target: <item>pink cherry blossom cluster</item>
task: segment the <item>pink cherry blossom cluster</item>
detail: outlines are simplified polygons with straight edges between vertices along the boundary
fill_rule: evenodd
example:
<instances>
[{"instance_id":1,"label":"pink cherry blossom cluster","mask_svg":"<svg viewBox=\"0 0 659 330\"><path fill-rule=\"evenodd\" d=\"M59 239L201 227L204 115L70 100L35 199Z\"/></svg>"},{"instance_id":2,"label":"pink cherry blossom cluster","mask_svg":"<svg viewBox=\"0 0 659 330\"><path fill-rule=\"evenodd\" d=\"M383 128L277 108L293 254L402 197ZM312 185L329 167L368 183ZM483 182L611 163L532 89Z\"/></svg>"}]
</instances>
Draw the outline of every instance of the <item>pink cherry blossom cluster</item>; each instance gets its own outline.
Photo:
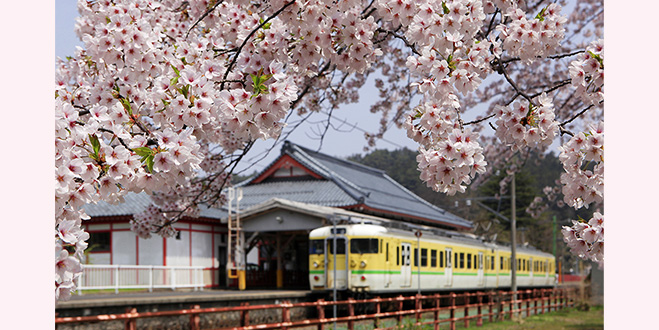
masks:
<instances>
[{"instance_id":1,"label":"pink cherry blossom cluster","mask_svg":"<svg viewBox=\"0 0 659 330\"><path fill-rule=\"evenodd\" d=\"M468 129L463 132L459 129L453 129L448 135L446 140L434 144L432 148L427 149L421 145L417 158L418 168L421 173L420 178L433 190L445 193L449 195L453 195L457 192L464 192L466 187L477 174L482 174L485 170L487 164L482 154L482 148L476 141L479 136Z\"/></svg>"},{"instance_id":2,"label":"pink cherry blossom cluster","mask_svg":"<svg viewBox=\"0 0 659 330\"><path fill-rule=\"evenodd\" d=\"M599 204L603 203L604 187L604 138L603 134L604 124L605 123L601 122L597 125L591 125L586 133L580 132L573 137L565 144L559 147L560 153L559 158L563 165L565 172L561 176L560 180L563 185L564 202L576 209L583 207L587 207L591 204Z\"/></svg>"},{"instance_id":3,"label":"pink cherry blossom cluster","mask_svg":"<svg viewBox=\"0 0 659 330\"><path fill-rule=\"evenodd\" d=\"M593 216L588 222L582 221L573 221L573 227L563 226L562 231L565 241L570 248L572 253L584 259L593 261L598 263L601 269L604 264L604 232L603 215L599 212L594 212Z\"/></svg>"},{"instance_id":4,"label":"pink cherry blossom cluster","mask_svg":"<svg viewBox=\"0 0 659 330\"><path fill-rule=\"evenodd\" d=\"M604 161L603 152L604 148L603 121L596 125L591 125L586 133L580 132L573 137L564 145L560 147L561 153L559 157L565 170L560 179L563 186L564 200L568 205L577 209L584 207L588 208L590 204L601 205L604 197ZM603 215L595 211L593 218L586 224L581 221L573 221L573 227L563 227L564 238L575 254L585 259L589 259L598 262L603 268L603 246L604 242L603 235Z\"/></svg>"},{"instance_id":5,"label":"pink cherry blossom cluster","mask_svg":"<svg viewBox=\"0 0 659 330\"><path fill-rule=\"evenodd\" d=\"M604 68L603 63L604 53L603 46L603 39L599 39L590 43L585 52L578 55L576 60L572 61L569 66L569 72L571 79L572 86L576 88L575 93L587 104L597 105L603 101Z\"/></svg>"},{"instance_id":6,"label":"pink cherry blossom cluster","mask_svg":"<svg viewBox=\"0 0 659 330\"><path fill-rule=\"evenodd\" d=\"M500 37L503 41L502 48L512 56L518 56L524 63L529 64L539 57L545 57L553 54L555 50L560 46L560 42L564 38L566 17L560 15L561 6L556 3L552 3L543 8L533 19L528 19L527 14L514 3L516 2L510 2L511 5L506 8L504 12L506 17L512 21L506 25L498 25L497 29L500 33Z\"/></svg>"},{"instance_id":7,"label":"pink cherry blossom cluster","mask_svg":"<svg viewBox=\"0 0 659 330\"><path fill-rule=\"evenodd\" d=\"M552 102L550 98L544 94L539 97L539 105L533 105L532 103L516 102L512 105L512 109L508 107L496 106L497 124L496 136L503 142L510 145L513 150L518 150L525 147L547 147L552 143L557 134L559 129L558 122L556 121Z\"/></svg>"}]
</instances>

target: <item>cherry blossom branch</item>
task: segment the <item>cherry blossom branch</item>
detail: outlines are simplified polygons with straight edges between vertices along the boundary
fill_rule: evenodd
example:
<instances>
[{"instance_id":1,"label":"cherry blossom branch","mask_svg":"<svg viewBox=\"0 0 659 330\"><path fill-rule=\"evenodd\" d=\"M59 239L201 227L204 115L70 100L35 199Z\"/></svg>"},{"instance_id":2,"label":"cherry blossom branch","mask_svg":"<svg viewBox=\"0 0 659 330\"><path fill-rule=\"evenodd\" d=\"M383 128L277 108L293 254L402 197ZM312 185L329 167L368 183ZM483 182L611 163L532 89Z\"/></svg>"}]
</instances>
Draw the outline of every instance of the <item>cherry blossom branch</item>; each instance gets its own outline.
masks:
<instances>
[{"instance_id":1,"label":"cherry blossom branch","mask_svg":"<svg viewBox=\"0 0 659 330\"><path fill-rule=\"evenodd\" d=\"M253 29L243 41L241 45L237 48L237 52L230 63L226 70L224 75L223 80L227 80L228 74L232 71L237 59L241 52L243 48L254 34L264 26L269 23L269 21L273 19L283 12L287 8L293 4L294 4L296 0L288 2L281 8L274 13L262 22L254 29ZM220 89L224 89L224 82L220 85Z\"/></svg>"},{"instance_id":2,"label":"cherry blossom branch","mask_svg":"<svg viewBox=\"0 0 659 330\"><path fill-rule=\"evenodd\" d=\"M553 91L559 88L570 84L571 83L571 79L566 79L564 80L557 83L557 84L550 88L546 90L541 91L531 95L531 96L529 97L534 98L541 95L543 93L548 93Z\"/></svg>"},{"instance_id":3,"label":"cherry blossom branch","mask_svg":"<svg viewBox=\"0 0 659 330\"><path fill-rule=\"evenodd\" d=\"M213 7L209 9L192 25L188 30L185 37L187 40L187 38L192 30L197 25L213 11L221 4L222 4L224 0L219 0Z\"/></svg>"},{"instance_id":4,"label":"cherry blossom branch","mask_svg":"<svg viewBox=\"0 0 659 330\"><path fill-rule=\"evenodd\" d=\"M475 124L480 123L486 120L493 118L496 114L492 114L483 118L475 120L465 123L464 124L465 126Z\"/></svg>"},{"instance_id":5,"label":"cherry blossom branch","mask_svg":"<svg viewBox=\"0 0 659 330\"><path fill-rule=\"evenodd\" d=\"M584 52L584 50L576 50L578 51L574 51L567 53L559 54L547 56L544 58L553 59L559 59L572 56L577 55ZM502 63L506 64L517 61L519 61L522 59L519 57L511 57L513 58L508 58L504 60L502 60ZM544 57L539 56L535 57L538 59L542 59Z\"/></svg>"},{"instance_id":6,"label":"cherry blossom branch","mask_svg":"<svg viewBox=\"0 0 659 330\"><path fill-rule=\"evenodd\" d=\"M582 115L587 111L593 107L595 106L592 104L590 105L578 113L576 114L571 118L559 124L559 126L563 127L564 126L575 120Z\"/></svg>"},{"instance_id":7,"label":"cherry blossom branch","mask_svg":"<svg viewBox=\"0 0 659 330\"><path fill-rule=\"evenodd\" d=\"M499 58L495 58L493 65L493 66L497 66L499 67L495 70L504 76L506 80L513 88L516 92L516 93L520 95L532 103L532 99L522 91L521 90L516 84L509 76L503 65L503 64Z\"/></svg>"}]
</instances>

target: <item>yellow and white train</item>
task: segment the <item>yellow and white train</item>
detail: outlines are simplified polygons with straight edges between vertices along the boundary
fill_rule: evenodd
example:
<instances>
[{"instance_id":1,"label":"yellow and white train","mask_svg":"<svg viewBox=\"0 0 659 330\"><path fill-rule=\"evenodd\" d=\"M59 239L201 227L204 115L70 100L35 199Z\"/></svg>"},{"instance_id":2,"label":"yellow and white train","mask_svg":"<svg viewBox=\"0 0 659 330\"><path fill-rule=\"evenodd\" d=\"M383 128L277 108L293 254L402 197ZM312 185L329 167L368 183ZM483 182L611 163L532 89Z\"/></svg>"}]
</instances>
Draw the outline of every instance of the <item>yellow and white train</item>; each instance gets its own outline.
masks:
<instances>
[{"instance_id":1,"label":"yellow and white train","mask_svg":"<svg viewBox=\"0 0 659 330\"><path fill-rule=\"evenodd\" d=\"M511 288L511 254L510 247L482 241L471 235L430 229L416 230L393 228L372 224L345 224L318 228L310 232L309 275L311 291L319 293L334 289L381 294L411 291L433 291L495 289ZM555 285L555 259L553 255L530 247L518 247L516 251L517 257L517 287L550 287Z\"/></svg>"}]
</instances>

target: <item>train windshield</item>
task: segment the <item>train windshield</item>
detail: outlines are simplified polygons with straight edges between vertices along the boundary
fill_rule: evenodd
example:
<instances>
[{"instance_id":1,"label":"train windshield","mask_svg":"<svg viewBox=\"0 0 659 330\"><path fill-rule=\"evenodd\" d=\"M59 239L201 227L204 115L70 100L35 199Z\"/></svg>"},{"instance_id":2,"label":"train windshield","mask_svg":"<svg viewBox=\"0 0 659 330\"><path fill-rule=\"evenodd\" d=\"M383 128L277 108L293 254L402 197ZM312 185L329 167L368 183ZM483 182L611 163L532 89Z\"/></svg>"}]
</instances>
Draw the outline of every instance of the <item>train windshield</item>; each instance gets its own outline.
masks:
<instances>
[{"instance_id":1,"label":"train windshield","mask_svg":"<svg viewBox=\"0 0 659 330\"><path fill-rule=\"evenodd\" d=\"M320 239L316 239L314 240L310 240L310 244L309 245L310 247L309 254L324 254L324 248L323 246L324 240Z\"/></svg>"},{"instance_id":2,"label":"train windshield","mask_svg":"<svg viewBox=\"0 0 659 330\"><path fill-rule=\"evenodd\" d=\"M341 239L337 239L336 254L345 254L345 238L339 238ZM328 254L332 254L334 252L333 245L334 240L331 237L327 239L328 253Z\"/></svg>"},{"instance_id":3,"label":"train windshield","mask_svg":"<svg viewBox=\"0 0 659 330\"><path fill-rule=\"evenodd\" d=\"M378 239L370 238L365 238L361 239L350 239L350 253L367 254L371 253L374 254L378 254Z\"/></svg>"}]
</instances>

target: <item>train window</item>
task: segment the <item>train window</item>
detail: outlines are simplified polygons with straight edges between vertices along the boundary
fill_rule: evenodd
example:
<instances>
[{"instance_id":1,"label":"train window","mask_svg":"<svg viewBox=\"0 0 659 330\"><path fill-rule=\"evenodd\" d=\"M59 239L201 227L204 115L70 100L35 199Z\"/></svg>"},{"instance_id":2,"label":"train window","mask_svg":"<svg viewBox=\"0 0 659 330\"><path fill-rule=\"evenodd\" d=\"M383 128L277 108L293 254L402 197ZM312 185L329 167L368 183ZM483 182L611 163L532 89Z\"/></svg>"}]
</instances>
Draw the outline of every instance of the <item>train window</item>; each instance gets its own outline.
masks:
<instances>
[{"instance_id":1,"label":"train window","mask_svg":"<svg viewBox=\"0 0 659 330\"><path fill-rule=\"evenodd\" d=\"M399 266L400 264L400 247L397 246L396 249L396 265Z\"/></svg>"},{"instance_id":2,"label":"train window","mask_svg":"<svg viewBox=\"0 0 659 330\"><path fill-rule=\"evenodd\" d=\"M418 248L415 248L414 251L414 257L413 255L414 261L414 266L417 267L418 267Z\"/></svg>"},{"instance_id":3,"label":"train window","mask_svg":"<svg viewBox=\"0 0 659 330\"><path fill-rule=\"evenodd\" d=\"M316 239L312 240L310 240L309 248L310 246L309 254L324 254L324 250L323 248L324 244L324 240Z\"/></svg>"},{"instance_id":4,"label":"train window","mask_svg":"<svg viewBox=\"0 0 659 330\"><path fill-rule=\"evenodd\" d=\"M389 244L387 241L386 246L386 253L385 251L386 259L387 263L389 260Z\"/></svg>"},{"instance_id":5,"label":"train window","mask_svg":"<svg viewBox=\"0 0 659 330\"><path fill-rule=\"evenodd\" d=\"M465 263L464 265L465 260L464 259L465 255L462 251L460 254L459 252L459 266L458 268L464 269Z\"/></svg>"},{"instance_id":6,"label":"train window","mask_svg":"<svg viewBox=\"0 0 659 330\"><path fill-rule=\"evenodd\" d=\"M431 267L434 268L437 266L437 250L433 250L435 249L431 250Z\"/></svg>"},{"instance_id":7,"label":"train window","mask_svg":"<svg viewBox=\"0 0 659 330\"><path fill-rule=\"evenodd\" d=\"M495 268L495 257L493 256L491 256L490 267L491 270L494 270Z\"/></svg>"},{"instance_id":8,"label":"train window","mask_svg":"<svg viewBox=\"0 0 659 330\"><path fill-rule=\"evenodd\" d=\"M358 238L350 240L350 252L352 253L367 254L371 254L378 253L378 239L366 238Z\"/></svg>"},{"instance_id":9,"label":"train window","mask_svg":"<svg viewBox=\"0 0 659 330\"><path fill-rule=\"evenodd\" d=\"M444 253L445 252L441 251L439 253L439 267L442 268L444 267Z\"/></svg>"},{"instance_id":10,"label":"train window","mask_svg":"<svg viewBox=\"0 0 659 330\"><path fill-rule=\"evenodd\" d=\"M478 268L482 268L478 266L477 260L477 256L478 255L474 254L473 261L473 265L475 269Z\"/></svg>"},{"instance_id":11,"label":"train window","mask_svg":"<svg viewBox=\"0 0 659 330\"><path fill-rule=\"evenodd\" d=\"M504 258L502 257L500 257L500 267L499 267L502 271L504 268Z\"/></svg>"},{"instance_id":12,"label":"train window","mask_svg":"<svg viewBox=\"0 0 659 330\"><path fill-rule=\"evenodd\" d=\"M467 254L467 269L471 269L472 267L471 258L471 254Z\"/></svg>"},{"instance_id":13,"label":"train window","mask_svg":"<svg viewBox=\"0 0 659 330\"><path fill-rule=\"evenodd\" d=\"M427 267L428 263L428 255L427 250L426 248L422 248L421 251L421 266L423 267Z\"/></svg>"},{"instance_id":14,"label":"train window","mask_svg":"<svg viewBox=\"0 0 659 330\"><path fill-rule=\"evenodd\" d=\"M338 239L337 242L336 250L336 254L345 254L345 244L343 239ZM330 254L334 252L333 245L333 239L328 239L327 242L328 242L327 247L328 245L328 253L330 253Z\"/></svg>"}]
</instances>

